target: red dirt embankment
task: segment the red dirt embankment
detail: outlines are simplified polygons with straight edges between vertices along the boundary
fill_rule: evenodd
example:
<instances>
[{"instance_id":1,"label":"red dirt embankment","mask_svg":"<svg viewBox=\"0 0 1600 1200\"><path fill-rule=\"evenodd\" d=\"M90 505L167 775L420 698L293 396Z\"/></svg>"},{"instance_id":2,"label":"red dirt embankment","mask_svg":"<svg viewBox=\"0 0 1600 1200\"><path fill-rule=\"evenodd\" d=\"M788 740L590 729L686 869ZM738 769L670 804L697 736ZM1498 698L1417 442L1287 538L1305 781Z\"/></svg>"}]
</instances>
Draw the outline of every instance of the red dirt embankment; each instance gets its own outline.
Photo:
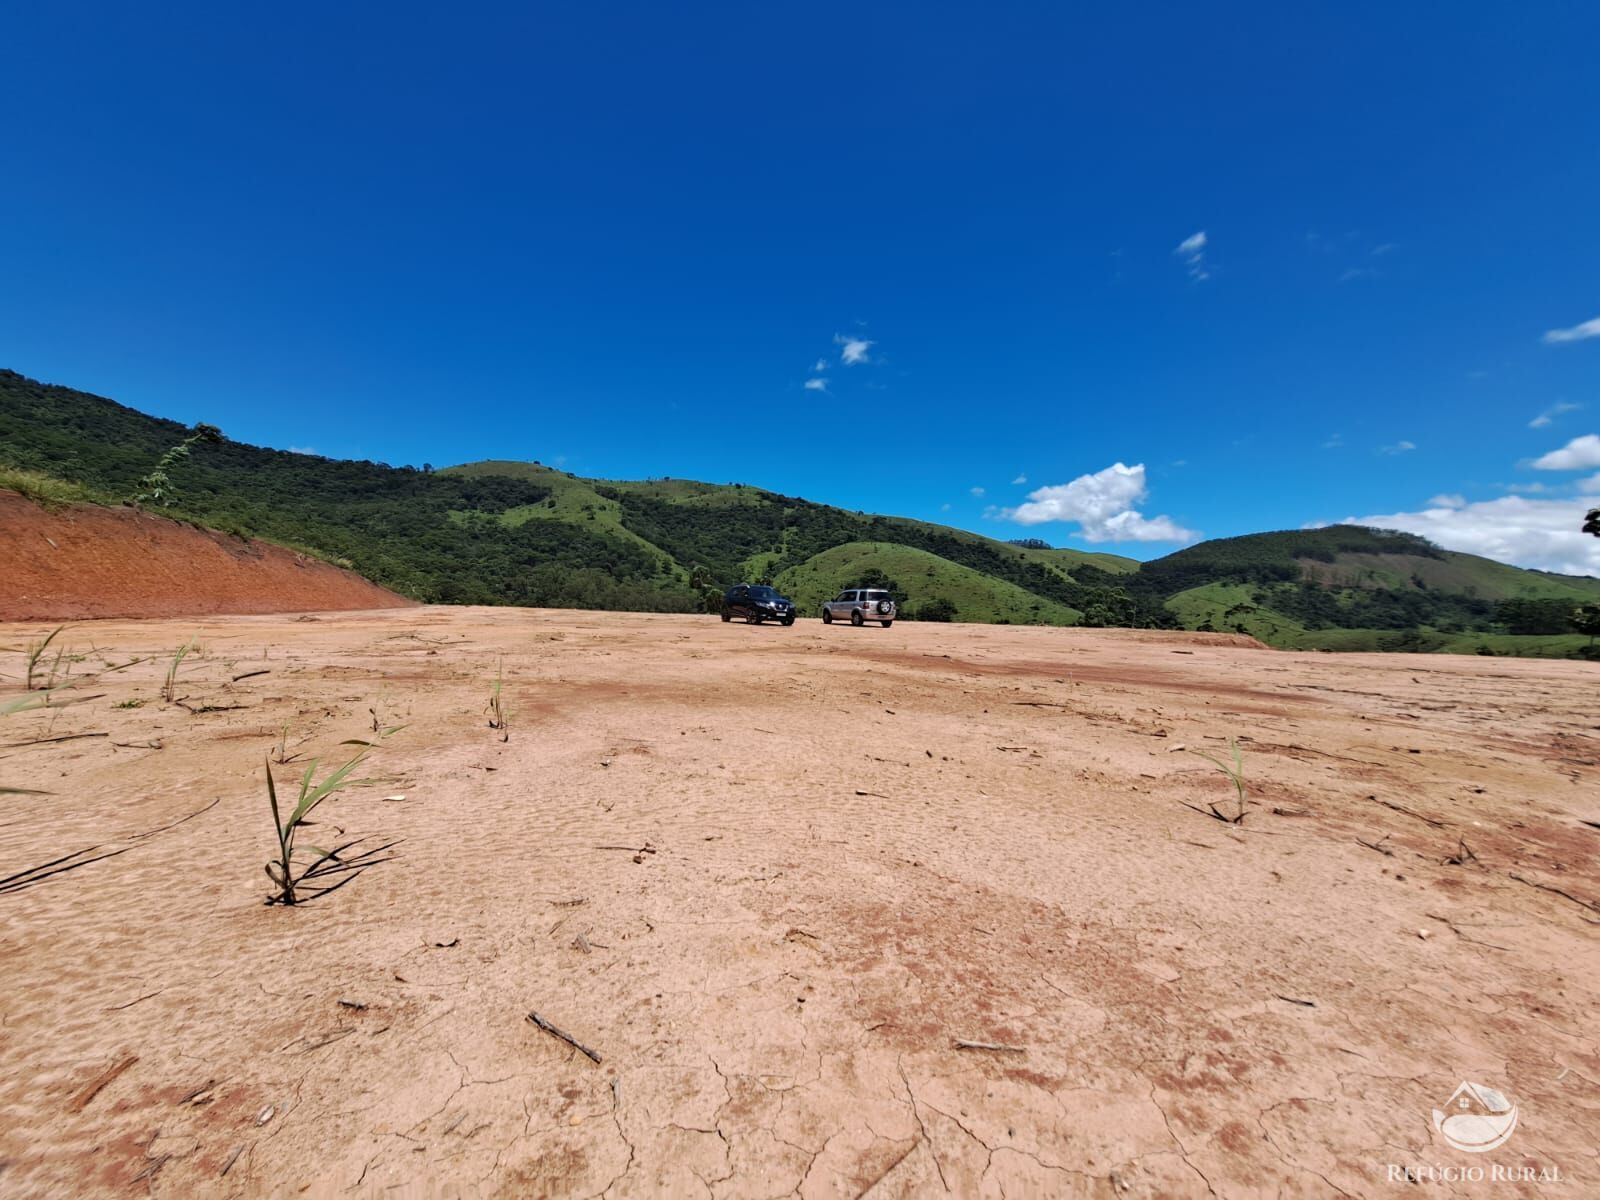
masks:
<instances>
[{"instance_id":1,"label":"red dirt embankment","mask_svg":"<svg viewBox=\"0 0 1600 1200\"><path fill-rule=\"evenodd\" d=\"M338 567L282 547L210 531L129 508L71 505L49 510L12 491L0 489L0 620L53 620L374 609L406 606L413 602Z\"/></svg>"}]
</instances>

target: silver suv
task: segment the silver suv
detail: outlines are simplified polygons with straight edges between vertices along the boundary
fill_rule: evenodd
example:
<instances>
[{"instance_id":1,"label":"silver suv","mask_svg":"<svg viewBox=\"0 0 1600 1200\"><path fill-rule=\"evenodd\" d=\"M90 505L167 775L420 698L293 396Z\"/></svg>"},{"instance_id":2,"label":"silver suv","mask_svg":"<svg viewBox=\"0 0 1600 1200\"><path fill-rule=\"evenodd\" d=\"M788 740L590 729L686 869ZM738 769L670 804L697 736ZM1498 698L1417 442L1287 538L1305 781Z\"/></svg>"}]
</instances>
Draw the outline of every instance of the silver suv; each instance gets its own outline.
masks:
<instances>
[{"instance_id":1,"label":"silver suv","mask_svg":"<svg viewBox=\"0 0 1600 1200\"><path fill-rule=\"evenodd\" d=\"M886 628L891 626L897 614L895 603L888 592L883 590L858 588L842 592L834 600L825 602L822 607L822 619L825 624L830 624L836 619L848 619L854 626L861 626L869 620L878 621Z\"/></svg>"}]
</instances>

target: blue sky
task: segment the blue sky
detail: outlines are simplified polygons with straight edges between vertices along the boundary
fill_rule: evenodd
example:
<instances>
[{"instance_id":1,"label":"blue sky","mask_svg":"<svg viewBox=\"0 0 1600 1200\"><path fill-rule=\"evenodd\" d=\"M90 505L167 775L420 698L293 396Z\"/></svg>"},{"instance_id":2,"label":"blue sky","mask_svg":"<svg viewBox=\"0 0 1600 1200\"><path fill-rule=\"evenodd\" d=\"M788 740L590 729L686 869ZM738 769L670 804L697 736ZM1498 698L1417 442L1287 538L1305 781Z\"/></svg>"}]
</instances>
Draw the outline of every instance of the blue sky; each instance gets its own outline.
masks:
<instances>
[{"instance_id":1,"label":"blue sky","mask_svg":"<svg viewBox=\"0 0 1600 1200\"><path fill-rule=\"evenodd\" d=\"M1149 557L1196 535L1216 536L1374 515L1456 546L1530 564L1600 573L1600 545L1569 521L1600 477L1600 417L1600 279L1600 136L1596 132L1600 11L1591 5L1076 6L1053 4L342 6L103 6L13 5L0 26L8 49L0 132L0 365L259 443L405 464L527 457L593 476L735 479L842 505Z\"/></svg>"}]
</instances>

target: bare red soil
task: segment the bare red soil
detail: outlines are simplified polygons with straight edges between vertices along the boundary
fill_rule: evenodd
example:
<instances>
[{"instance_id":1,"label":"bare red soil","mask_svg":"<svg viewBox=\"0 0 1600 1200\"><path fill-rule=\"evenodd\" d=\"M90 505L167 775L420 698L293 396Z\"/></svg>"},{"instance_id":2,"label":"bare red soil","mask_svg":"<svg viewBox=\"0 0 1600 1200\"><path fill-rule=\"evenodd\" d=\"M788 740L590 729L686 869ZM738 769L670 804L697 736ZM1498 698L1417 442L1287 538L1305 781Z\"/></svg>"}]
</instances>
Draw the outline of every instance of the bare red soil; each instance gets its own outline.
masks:
<instances>
[{"instance_id":1,"label":"bare red soil","mask_svg":"<svg viewBox=\"0 0 1600 1200\"><path fill-rule=\"evenodd\" d=\"M893 628L722 625L715 617L432 607L383 612L83 623L58 635L80 686L0 720L0 785L41 794L0 796L0 1196L329 1197L1092 1198L1096 1200L1600 1196L1600 697L1589 663L1468 656L1277 653L1188 634L897 622ZM276 841L265 785L270 768L282 796L314 761L320 779L378 724L403 726L317 816L316 837L372 838L398 855L338 891L291 909L263 905ZM1465 1081L1496 1091L1517 1107L1509 1142L1481 1153L1458 1149L1438 1126ZM0 708L23 697L21 650L49 627L0 625ZM1206 757L1226 759L1240 747L1247 814L1233 824L1234 787ZM490 729L486 705L500 680L510 727ZM528 1018L530 1012L595 1052L598 1062Z\"/></svg>"},{"instance_id":2,"label":"bare red soil","mask_svg":"<svg viewBox=\"0 0 1600 1200\"><path fill-rule=\"evenodd\" d=\"M4 566L0 573L0 620L66 620L113 617L168 617L213 614L251 614L405 607L413 602L326 562L274 545L218 533L129 508L70 505L51 511L12 491L0 490L0 541Z\"/></svg>"}]
</instances>

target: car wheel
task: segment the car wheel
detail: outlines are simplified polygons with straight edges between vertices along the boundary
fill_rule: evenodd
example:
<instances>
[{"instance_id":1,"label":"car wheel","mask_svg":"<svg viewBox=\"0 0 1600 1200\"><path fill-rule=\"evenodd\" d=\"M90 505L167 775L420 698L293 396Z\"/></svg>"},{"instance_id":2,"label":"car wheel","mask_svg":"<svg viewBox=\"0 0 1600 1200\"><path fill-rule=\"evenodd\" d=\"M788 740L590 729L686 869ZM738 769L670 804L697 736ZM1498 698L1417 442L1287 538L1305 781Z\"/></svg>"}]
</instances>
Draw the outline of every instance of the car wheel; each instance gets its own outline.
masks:
<instances>
[{"instance_id":1,"label":"car wheel","mask_svg":"<svg viewBox=\"0 0 1600 1200\"><path fill-rule=\"evenodd\" d=\"M854 610L851 615L851 624L858 627L864 625L864 619L862 613L858 610Z\"/></svg>"},{"instance_id":2,"label":"car wheel","mask_svg":"<svg viewBox=\"0 0 1600 1200\"><path fill-rule=\"evenodd\" d=\"M763 620L763 614L759 611L752 611L747 617L747 623L754 624L760 624Z\"/></svg>"},{"instance_id":3,"label":"car wheel","mask_svg":"<svg viewBox=\"0 0 1600 1200\"><path fill-rule=\"evenodd\" d=\"M721 620L725 623L731 621L731 614L725 610L721 612Z\"/></svg>"},{"instance_id":4,"label":"car wheel","mask_svg":"<svg viewBox=\"0 0 1600 1200\"><path fill-rule=\"evenodd\" d=\"M795 623L795 618L793 615L789 615L782 620L782 624L786 627L791 626Z\"/></svg>"},{"instance_id":5,"label":"car wheel","mask_svg":"<svg viewBox=\"0 0 1600 1200\"><path fill-rule=\"evenodd\" d=\"M825 608L822 612L822 620L824 624L831 624L833 621L833 616L830 610Z\"/></svg>"},{"instance_id":6,"label":"car wheel","mask_svg":"<svg viewBox=\"0 0 1600 1200\"><path fill-rule=\"evenodd\" d=\"M893 623L893 619L883 620L881 623L884 628L890 628Z\"/></svg>"}]
</instances>

